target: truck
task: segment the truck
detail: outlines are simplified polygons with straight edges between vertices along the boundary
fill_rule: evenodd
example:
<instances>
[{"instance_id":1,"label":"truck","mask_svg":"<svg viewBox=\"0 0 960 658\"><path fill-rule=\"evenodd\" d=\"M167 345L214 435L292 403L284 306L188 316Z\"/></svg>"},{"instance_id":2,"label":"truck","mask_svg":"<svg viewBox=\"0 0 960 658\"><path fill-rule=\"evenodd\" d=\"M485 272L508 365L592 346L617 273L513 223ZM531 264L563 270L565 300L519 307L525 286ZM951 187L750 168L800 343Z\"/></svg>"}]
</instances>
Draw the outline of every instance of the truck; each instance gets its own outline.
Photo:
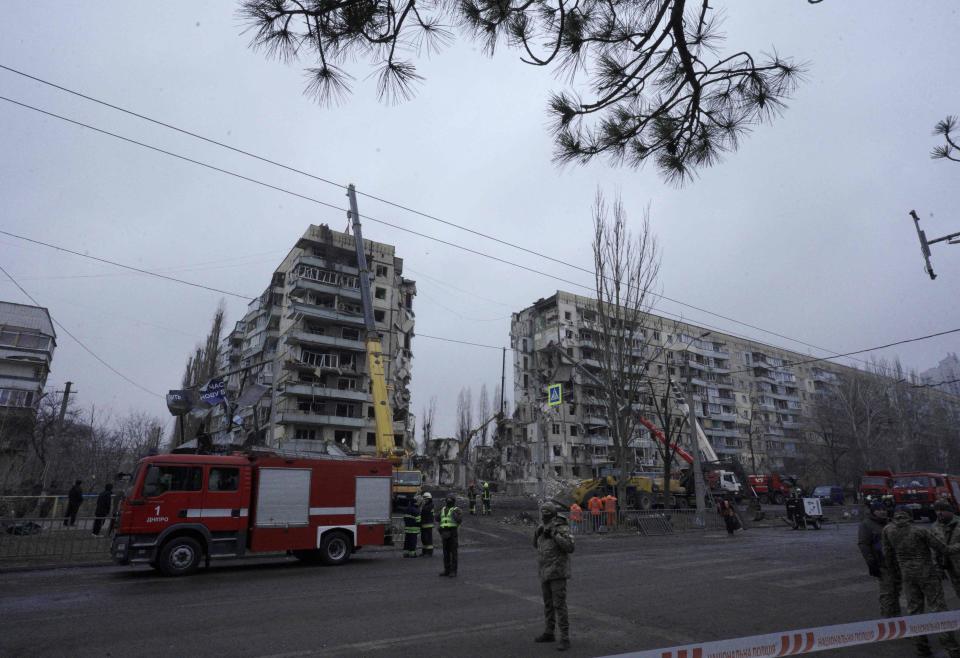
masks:
<instances>
[{"instance_id":1,"label":"truck","mask_svg":"<svg viewBox=\"0 0 960 658\"><path fill-rule=\"evenodd\" d=\"M893 485L894 473L889 470L867 470L861 479L859 491L863 500L870 498L883 499L893 495Z\"/></svg>"},{"instance_id":2,"label":"truck","mask_svg":"<svg viewBox=\"0 0 960 658\"><path fill-rule=\"evenodd\" d=\"M308 457L268 450L226 455L190 454L164 454L142 458L132 476L130 490L120 506L119 523L111 548L111 559L120 564L147 564L168 576L184 576L196 571L202 560L208 567L211 560L240 558L257 554L284 552L306 562L341 565L364 546L391 545L391 501L392 465L389 460L312 454Z\"/></svg>"},{"instance_id":3,"label":"truck","mask_svg":"<svg viewBox=\"0 0 960 658\"><path fill-rule=\"evenodd\" d=\"M670 481L670 495L663 495L663 475L643 474L631 474L626 483L624 508L646 510L658 507L670 508L687 506L687 492L674 477ZM604 497L611 494L616 495L618 475L614 472L599 477L580 481L571 493L571 500L586 509L591 498Z\"/></svg>"},{"instance_id":4,"label":"truck","mask_svg":"<svg viewBox=\"0 0 960 658\"><path fill-rule=\"evenodd\" d=\"M754 474L748 476L748 480L762 503L782 505L797 485L797 477L783 474Z\"/></svg>"},{"instance_id":5,"label":"truck","mask_svg":"<svg viewBox=\"0 0 960 658\"><path fill-rule=\"evenodd\" d=\"M911 510L915 519L925 517L931 520L936 520L936 514L932 505L941 498L945 498L957 508L957 499L954 493L960 491L960 484L957 477L941 473L916 471L912 472L894 473L893 478L893 499L896 506L904 506Z\"/></svg>"}]
</instances>

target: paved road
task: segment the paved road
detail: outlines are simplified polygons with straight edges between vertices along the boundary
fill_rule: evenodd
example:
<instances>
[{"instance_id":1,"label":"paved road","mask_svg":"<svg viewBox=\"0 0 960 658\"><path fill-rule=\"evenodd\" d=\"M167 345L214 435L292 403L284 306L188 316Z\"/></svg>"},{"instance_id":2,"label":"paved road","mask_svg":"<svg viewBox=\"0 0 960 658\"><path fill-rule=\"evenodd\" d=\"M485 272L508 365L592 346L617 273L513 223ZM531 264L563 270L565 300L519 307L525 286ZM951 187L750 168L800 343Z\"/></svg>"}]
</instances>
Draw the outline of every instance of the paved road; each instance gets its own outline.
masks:
<instances>
[{"instance_id":1,"label":"paved road","mask_svg":"<svg viewBox=\"0 0 960 658\"><path fill-rule=\"evenodd\" d=\"M0 656L156 656L213 655L291 657L318 655L409 656L517 656L558 655L547 646L531 643L541 628L542 608L529 529L470 517L463 538L459 579L438 578L441 558L406 560L388 549L358 553L350 563L339 568L306 567L289 560L256 560L216 566L191 578L166 579L145 568L101 567L0 574ZM793 532L785 528L756 529L729 539L723 533L676 537L589 537L578 540L569 592L574 650L568 655L592 656L877 617L875 583L867 577L855 545L855 524L835 530ZM820 654L826 656L892 658L912 655L911 647L901 642Z\"/></svg>"}]
</instances>

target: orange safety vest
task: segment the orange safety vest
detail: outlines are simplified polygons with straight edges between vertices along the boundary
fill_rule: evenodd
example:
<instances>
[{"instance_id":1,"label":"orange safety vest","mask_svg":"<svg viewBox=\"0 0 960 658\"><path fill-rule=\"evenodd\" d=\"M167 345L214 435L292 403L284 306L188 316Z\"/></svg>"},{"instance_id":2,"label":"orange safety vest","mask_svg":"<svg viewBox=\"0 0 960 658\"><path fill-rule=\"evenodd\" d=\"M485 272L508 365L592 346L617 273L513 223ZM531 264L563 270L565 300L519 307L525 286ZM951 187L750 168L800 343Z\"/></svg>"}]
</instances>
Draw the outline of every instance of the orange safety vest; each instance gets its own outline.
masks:
<instances>
[{"instance_id":1,"label":"orange safety vest","mask_svg":"<svg viewBox=\"0 0 960 658\"><path fill-rule=\"evenodd\" d=\"M570 508L570 520L576 522L582 521L582 509L577 503L573 503Z\"/></svg>"},{"instance_id":2,"label":"orange safety vest","mask_svg":"<svg viewBox=\"0 0 960 658\"><path fill-rule=\"evenodd\" d=\"M602 503L600 498L596 497L591 498L588 504L591 514L595 515L599 515L601 512L603 503Z\"/></svg>"},{"instance_id":3,"label":"orange safety vest","mask_svg":"<svg viewBox=\"0 0 960 658\"><path fill-rule=\"evenodd\" d=\"M608 513L616 511L616 501L617 501L616 497L610 495L604 498L605 509Z\"/></svg>"}]
</instances>

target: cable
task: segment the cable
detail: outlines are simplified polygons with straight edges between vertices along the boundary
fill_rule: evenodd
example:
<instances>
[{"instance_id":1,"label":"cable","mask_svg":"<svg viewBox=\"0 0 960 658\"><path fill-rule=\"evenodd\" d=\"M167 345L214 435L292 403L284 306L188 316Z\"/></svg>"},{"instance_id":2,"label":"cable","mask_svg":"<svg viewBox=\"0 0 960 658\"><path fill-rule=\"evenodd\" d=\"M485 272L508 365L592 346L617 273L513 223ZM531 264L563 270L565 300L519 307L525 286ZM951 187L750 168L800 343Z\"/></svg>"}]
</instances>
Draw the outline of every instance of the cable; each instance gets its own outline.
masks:
<instances>
[{"instance_id":1,"label":"cable","mask_svg":"<svg viewBox=\"0 0 960 658\"><path fill-rule=\"evenodd\" d=\"M83 349L104 366L127 382L139 389L149 394L163 399L165 397L142 386L125 375L112 366L100 357L75 336L65 327L61 323L51 316L51 320ZM0 265L0 270L26 297L32 301L35 306L42 307L42 305L32 296L15 280L13 276Z\"/></svg>"},{"instance_id":2,"label":"cable","mask_svg":"<svg viewBox=\"0 0 960 658\"><path fill-rule=\"evenodd\" d=\"M922 384L916 384L911 387L915 388L933 388L946 385L955 383L960 382L960 378L945 381L928 383Z\"/></svg>"},{"instance_id":3,"label":"cable","mask_svg":"<svg viewBox=\"0 0 960 658\"><path fill-rule=\"evenodd\" d=\"M504 349L511 350L513 348L506 346L495 346L460 340L434 336L420 333L416 333L414 337L418 337L447 342L473 346L477 347L493 349L500 351Z\"/></svg>"},{"instance_id":4,"label":"cable","mask_svg":"<svg viewBox=\"0 0 960 658\"><path fill-rule=\"evenodd\" d=\"M218 293L243 299L247 301L254 299L257 295L251 296L244 295L207 286L136 267L99 257L75 251L67 248L30 238L0 229L0 234L15 238L35 244L114 266L151 276Z\"/></svg>"},{"instance_id":5,"label":"cable","mask_svg":"<svg viewBox=\"0 0 960 658\"><path fill-rule=\"evenodd\" d=\"M91 96L29 74L0 63L0 68L37 82L101 105L220 147L260 161L345 190L345 185L331 180L201 135ZM357 191L362 196L411 213L467 232L553 262L593 275L593 271L569 262L438 217L369 193ZM650 293L658 298L774 336L802 345L833 354L837 351L825 348L715 312L657 293Z\"/></svg>"}]
</instances>

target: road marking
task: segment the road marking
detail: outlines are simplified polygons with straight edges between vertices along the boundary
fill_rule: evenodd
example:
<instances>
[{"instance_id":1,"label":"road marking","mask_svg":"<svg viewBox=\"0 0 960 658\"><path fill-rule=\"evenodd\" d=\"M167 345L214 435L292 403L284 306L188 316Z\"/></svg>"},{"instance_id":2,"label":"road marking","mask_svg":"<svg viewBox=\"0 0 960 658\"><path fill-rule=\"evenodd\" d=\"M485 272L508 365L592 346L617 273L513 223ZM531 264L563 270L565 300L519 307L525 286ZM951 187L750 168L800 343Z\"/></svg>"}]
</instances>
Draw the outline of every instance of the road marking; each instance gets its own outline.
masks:
<instances>
[{"instance_id":1,"label":"road marking","mask_svg":"<svg viewBox=\"0 0 960 658\"><path fill-rule=\"evenodd\" d=\"M416 644L424 641L448 638L453 639L461 636L490 631L498 631L520 629L540 622L542 620L538 617L524 620L475 625L467 625L454 629L433 631L404 636L365 641L350 644L281 653L260 655L259 658L296 658L319 655L358 654L392 648L405 645Z\"/></svg>"},{"instance_id":2,"label":"road marking","mask_svg":"<svg viewBox=\"0 0 960 658\"><path fill-rule=\"evenodd\" d=\"M726 579L737 580L751 580L760 577L785 574L803 571L808 571L814 568L822 568L815 565L798 566L778 568L754 571L739 574L722 576Z\"/></svg>"},{"instance_id":3,"label":"road marking","mask_svg":"<svg viewBox=\"0 0 960 658\"><path fill-rule=\"evenodd\" d=\"M690 642L694 640L691 636L660 627L650 626L639 624L628 618L606 614L592 609L568 604L568 611L582 617L591 618L606 624L621 632L630 629L644 635L655 636L671 642ZM466 584L533 603L543 606L542 596L531 595L509 588L491 584L466 581Z\"/></svg>"}]
</instances>

